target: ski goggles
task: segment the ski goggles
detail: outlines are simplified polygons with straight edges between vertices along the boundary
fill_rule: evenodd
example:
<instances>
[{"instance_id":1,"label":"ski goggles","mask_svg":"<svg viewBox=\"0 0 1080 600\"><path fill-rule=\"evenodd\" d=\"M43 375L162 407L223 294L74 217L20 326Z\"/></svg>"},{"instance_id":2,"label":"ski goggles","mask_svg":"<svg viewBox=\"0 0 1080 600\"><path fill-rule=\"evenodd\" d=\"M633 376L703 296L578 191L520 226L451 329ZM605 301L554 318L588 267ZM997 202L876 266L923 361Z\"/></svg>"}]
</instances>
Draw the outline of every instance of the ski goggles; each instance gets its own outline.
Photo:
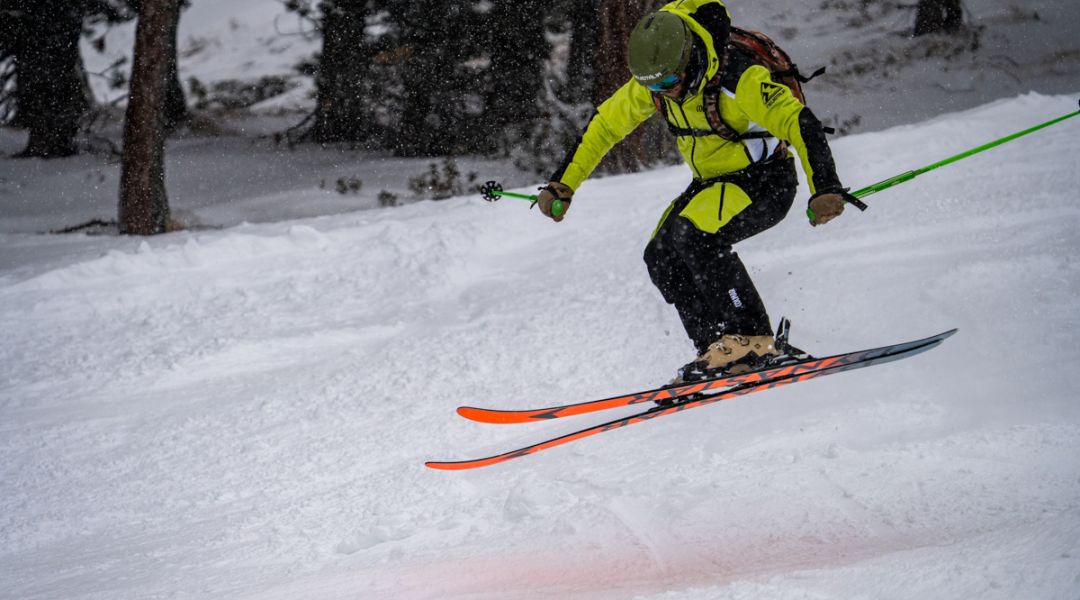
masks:
<instances>
[{"instance_id":1,"label":"ski goggles","mask_svg":"<svg viewBox=\"0 0 1080 600\"><path fill-rule=\"evenodd\" d=\"M681 82L682 78L679 74L671 74L657 82L646 86L651 92L659 92L668 91L676 87Z\"/></svg>"}]
</instances>

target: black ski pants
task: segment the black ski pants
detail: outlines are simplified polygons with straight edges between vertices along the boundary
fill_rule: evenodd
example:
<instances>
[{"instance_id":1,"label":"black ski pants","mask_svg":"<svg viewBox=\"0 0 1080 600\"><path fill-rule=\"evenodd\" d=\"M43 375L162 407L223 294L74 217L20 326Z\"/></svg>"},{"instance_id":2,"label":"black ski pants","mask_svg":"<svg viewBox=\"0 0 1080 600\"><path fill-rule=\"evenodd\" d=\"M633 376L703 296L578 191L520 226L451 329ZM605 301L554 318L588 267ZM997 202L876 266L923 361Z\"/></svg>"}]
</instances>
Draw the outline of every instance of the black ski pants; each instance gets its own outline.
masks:
<instances>
[{"instance_id":1,"label":"black ski pants","mask_svg":"<svg viewBox=\"0 0 1080 600\"><path fill-rule=\"evenodd\" d=\"M773 335L771 323L763 302L745 267L732 246L777 224L785 217L792 205L797 189L797 179L793 159L786 158L752 166L740 172L712 180L696 180L676 199L645 250L644 257L651 279L668 303L674 305L690 338L699 352L703 353L712 342L727 334L756 335ZM699 230L691 220L679 214L695 197L710 186L737 186L751 199L751 203L714 233Z\"/></svg>"}]
</instances>

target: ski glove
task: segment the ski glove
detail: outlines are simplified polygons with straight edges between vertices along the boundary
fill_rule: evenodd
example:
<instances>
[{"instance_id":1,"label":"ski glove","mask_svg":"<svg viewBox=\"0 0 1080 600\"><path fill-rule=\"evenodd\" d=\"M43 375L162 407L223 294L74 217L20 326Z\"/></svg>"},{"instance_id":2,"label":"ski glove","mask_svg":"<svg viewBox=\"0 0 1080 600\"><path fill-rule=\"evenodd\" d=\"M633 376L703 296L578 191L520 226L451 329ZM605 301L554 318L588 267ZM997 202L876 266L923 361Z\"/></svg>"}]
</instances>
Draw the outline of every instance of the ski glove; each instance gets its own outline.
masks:
<instances>
[{"instance_id":1,"label":"ski glove","mask_svg":"<svg viewBox=\"0 0 1080 600\"><path fill-rule=\"evenodd\" d=\"M560 182L556 181L551 181L546 187L542 189L537 198L537 203L542 213L556 222L562 221L565 216L565 211L568 210L574 192L571 188ZM553 214L552 209L556 199L561 200L565 207L563 214L557 216Z\"/></svg>"},{"instance_id":2,"label":"ski glove","mask_svg":"<svg viewBox=\"0 0 1080 600\"><path fill-rule=\"evenodd\" d=\"M817 193L810 198L807 213L812 226L824 225L838 216L843 212L845 203L852 203L858 206L863 204L859 200L847 192L846 188L834 188Z\"/></svg>"}]
</instances>

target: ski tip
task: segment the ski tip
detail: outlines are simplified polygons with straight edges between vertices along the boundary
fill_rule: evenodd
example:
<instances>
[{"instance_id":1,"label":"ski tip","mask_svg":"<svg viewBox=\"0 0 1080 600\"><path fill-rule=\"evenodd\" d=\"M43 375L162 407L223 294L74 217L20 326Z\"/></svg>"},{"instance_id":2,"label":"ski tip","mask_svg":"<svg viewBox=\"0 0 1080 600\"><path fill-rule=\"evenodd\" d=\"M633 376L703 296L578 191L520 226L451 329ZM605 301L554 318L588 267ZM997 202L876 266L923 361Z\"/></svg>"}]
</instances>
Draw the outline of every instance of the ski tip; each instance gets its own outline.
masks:
<instances>
[{"instance_id":1,"label":"ski tip","mask_svg":"<svg viewBox=\"0 0 1080 600\"><path fill-rule=\"evenodd\" d=\"M934 343L940 343L952 336L958 332L958 328L953 328L915 342L911 344Z\"/></svg>"}]
</instances>

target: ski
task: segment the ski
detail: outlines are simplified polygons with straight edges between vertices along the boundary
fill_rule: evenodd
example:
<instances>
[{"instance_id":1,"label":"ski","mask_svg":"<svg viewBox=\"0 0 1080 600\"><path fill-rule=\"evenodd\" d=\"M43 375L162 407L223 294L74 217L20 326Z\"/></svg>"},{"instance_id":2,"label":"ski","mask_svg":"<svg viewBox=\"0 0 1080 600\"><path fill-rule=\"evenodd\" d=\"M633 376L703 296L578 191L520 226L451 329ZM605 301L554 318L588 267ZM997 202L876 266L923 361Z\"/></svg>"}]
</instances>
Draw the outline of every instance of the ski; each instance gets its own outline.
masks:
<instances>
[{"instance_id":1,"label":"ski","mask_svg":"<svg viewBox=\"0 0 1080 600\"><path fill-rule=\"evenodd\" d=\"M597 400L538 409L504 410L464 406L457 409L459 415L470 420L492 424L516 424L562 418L632 405L669 400L676 401L683 397L731 387L752 385L805 372L819 370L847 362L854 357L881 352L898 352L948 337L952 332L946 332L937 336L875 349L840 354L823 358L809 358L798 362L738 375L731 375L674 385Z\"/></svg>"},{"instance_id":2,"label":"ski","mask_svg":"<svg viewBox=\"0 0 1080 600\"><path fill-rule=\"evenodd\" d=\"M604 432L713 403L818 377L890 362L920 354L937 346L957 331L954 329L922 340L840 355L831 362L812 370L803 363L803 368L773 378L736 386L724 391L696 398L669 406L659 406L646 411L597 425L505 453L484 458L459 461L431 461L424 463L427 467L439 470L463 470L489 466L532 454Z\"/></svg>"}]
</instances>

